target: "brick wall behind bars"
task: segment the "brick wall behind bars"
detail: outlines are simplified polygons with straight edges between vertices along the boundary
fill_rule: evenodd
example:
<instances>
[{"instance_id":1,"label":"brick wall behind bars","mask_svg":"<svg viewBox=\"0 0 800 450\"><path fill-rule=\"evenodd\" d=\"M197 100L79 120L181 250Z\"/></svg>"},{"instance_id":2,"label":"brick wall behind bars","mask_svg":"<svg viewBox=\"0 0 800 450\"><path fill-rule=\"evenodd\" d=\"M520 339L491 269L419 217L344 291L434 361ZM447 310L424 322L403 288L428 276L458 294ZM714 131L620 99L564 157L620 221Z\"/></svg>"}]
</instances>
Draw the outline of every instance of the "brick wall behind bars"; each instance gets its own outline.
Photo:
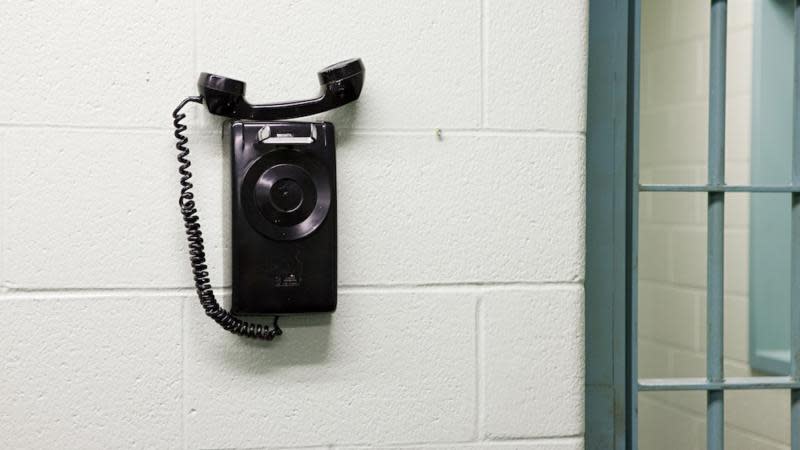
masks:
<instances>
[{"instance_id":1,"label":"brick wall behind bars","mask_svg":"<svg viewBox=\"0 0 800 450\"><path fill-rule=\"evenodd\" d=\"M701 193L650 193L640 196L640 255L639 368L641 377L706 377L706 195ZM643 6L641 125L641 182L646 183L707 183L709 2L645 0ZM753 17L753 0L729 2L727 59L726 178L727 184L750 184ZM751 370L748 361L748 284L749 194L730 194L726 196L725 235L725 291L724 356L726 376L765 375ZM726 448L749 450L788 450L789 410L788 391L730 391L725 394ZM675 393L647 393L640 395L640 442L642 450L705 449L705 392Z\"/></svg>"},{"instance_id":2,"label":"brick wall behind bars","mask_svg":"<svg viewBox=\"0 0 800 450\"><path fill-rule=\"evenodd\" d=\"M572 449L582 448L583 410L584 133L588 3L584 1L275 1L142 0L121 2L6 2L0 30L5 71L0 97L0 148L2 152L2 330L0 334L0 448L147 448L376 447ZM316 92L316 69L351 56L362 56L367 68L366 86L358 103L322 117L337 123L339 198L339 309L334 315L285 318L283 338L264 344L231 336L205 317L193 292L182 222L177 208L178 180L170 113L179 100L194 93L197 73L206 70L248 81L248 98L255 102L309 97ZM229 174L220 142L221 121L195 106L187 118L197 193L214 283L223 294L229 285Z\"/></svg>"}]
</instances>

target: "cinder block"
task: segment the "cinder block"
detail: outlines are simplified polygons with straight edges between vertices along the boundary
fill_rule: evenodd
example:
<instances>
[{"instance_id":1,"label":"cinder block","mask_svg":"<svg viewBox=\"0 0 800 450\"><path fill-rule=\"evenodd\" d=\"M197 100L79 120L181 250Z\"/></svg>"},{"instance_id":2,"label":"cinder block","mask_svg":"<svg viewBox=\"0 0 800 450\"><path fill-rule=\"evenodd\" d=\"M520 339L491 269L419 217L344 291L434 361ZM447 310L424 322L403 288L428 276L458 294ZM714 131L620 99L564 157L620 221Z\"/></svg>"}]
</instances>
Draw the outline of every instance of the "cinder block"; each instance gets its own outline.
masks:
<instances>
[{"instance_id":1,"label":"cinder block","mask_svg":"<svg viewBox=\"0 0 800 450\"><path fill-rule=\"evenodd\" d=\"M416 450L442 450L459 449L482 450L491 450L495 449L502 450L576 450L583 449L583 440L579 438L559 438L561 439L521 440L517 440L506 442L499 441L495 442L456 443L441 445L391 446L393 447L378 447L370 446L369 449ZM335 446L334 450L362 450L368 447L341 447Z\"/></svg>"},{"instance_id":2,"label":"cinder block","mask_svg":"<svg viewBox=\"0 0 800 450\"><path fill-rule=\"evenodd\" d=\"M693 414L663 403L664 395L659 393L648 393L640 396L639 401L639 448L651 450L672 450L677 449L700 450L705 448L704 419L702 415ZM696 396L703 395L697 392Z\"/></svg>"},{"instance_id":3,"label":"cinder block","mask_svg":"<svg viewBox=\"0 0 800 450\"><path fill-rule=\"evenodd\" d=\"M102 127L113 126L168 126L172 109L180 98L194 93L192 12L190 0L169 1L144 0L119 2L25 2L8 5L0 35L3 46L3 60L8 64L4 73L4 87L0 91L0 104L4 105L0 114L0 122L87 125ZM52 141L37 140L42 146Z\"/></svg>"},{"instance_id":4,"label":"cinder block","mask_svg":"<svg viewBox=\"0 0 800 450\"><path fill-rule=\"evenodd\" d=\"M651 175L654 169L663 169L665 156L672 152L672 142L675 138L670 132L670 115L669 110L653 108L648 109L643 105L640 115L640 151L639 155L640 179L641 183L657 183L655 177Z\"/></svg>"},{"instance_id":5,"label":"cinder block","mask_svg":"<svg viewBox=\"0 0 800 450\"><path fill-rule=\"evenodd\" d=\"M730 30L727 35L726 82L726 96L733 97L748 96L752 91L752 77L754 72L753 57L753 51L754 31L751 25L740 29ZM750 112L750 108L745 106L745 111Z\"/></svg>"},{"instance_id":6,"label":"cinder block","mask_svg":"<svg viewBox=\"0 0 800 450\"><path fill-rule=\"evenodd\" d=\"M696 167L701 168L699 172L700 178L696 182L703 183L707 178L708 144L708 107L701 103L688 106L681 105L670 110L667 123L656 125L666 127L664 134L669 136L662 146L663 150L658 156L663 163L675 166Z\"/></svg>"},{"instance_id":7,"label":"cinder block","mask_svg":"<svg viewBox=\"0 0 800 450\"><path fill-rule=\"evenodd\" d=\"M7 263L6 260L5 243L7 232L7 216L6 205L8 205L6 183L0 179L0 294L7 289L6 284L7 277L5 268ZM6 131L0 128L0 149L9 149ZM6 152L0 152L0 178L4 177L6 172L3 168L6 164L2 155Z\"/></svg>"},{"instance_id":8,"label":"cinder block","mask_svg":"<svg viewBox=\"0 0 800 450\"><path fill-rule=\"evenodd\" d=\"M748 297L732 294L726 291L725 298L725 316L724 341L725 363L744 365L747 370L741 374L734 374L726 371L726 376L750 376L749 356L748 351L749 343L749 332L750 324L748 320ZM698 319L705 328L706 318L705 293L701 292L698 296L703 302L702 306L698 311ZM704 360L706 348L705 331L699 345L702 353L697 356ZM697 375L705 375L705 366L704 361L700 361L699 367L695 371ZM683 360L679 362L687 366L693 366L690 361Z\"/></svg>"},{"instance_id":9,"label":"cinder block","mask_svg":"<svg viewBox=\"0 0 800 450\"><path fill-rule=\"evenodd\" d=\"M673 246L671 264L674 283L687 287L701 289L706 289L707 259L707 240L705 228L678 229L673 232L672 237Z\"/></svg>"},{"instance_id":10,"label":"cinder block","mask_svg":"<svg viewBox=\"0 0 800 450\"><path fill-rule=\"evenodd\" d=\"M750 211L751 199L754 194L743 194L727 194L725 200L725 225L726 233L732 230L740 230L749 235ZM743 176L746 170L748 180L741 184L747 184L749 181L749 163L739 163L734 166L736 170L733 171ZM745 248L745 255L749 254L749 250ZM745 265L749 265L749 261L745 261ZM728 258L727 251L726 252L726 258Z\"/></svg>"},{"instance_id":11,"label":"cinder block","mask_svg":"<svg viewBox=\"0 0 800 450\"><path fill-rule=\"evenodd\" d=\"M668 231L675 228L674 225L693 225L699 228L705 228L707 213L707 197L705 193L652 192L643 195L652 197L652 223L662 225L673 225L673 227L663 227Z\"/></svg>"},{"instance_id":12,"label":"cinder block","mask_svg":"<svg viewBox=\"0 0 800 450\"><path fill-rule=\"evenodd\" d=\"M679 349L672 349L670 358L672 367L668 374L660 374L658 378L685 377L700 377L702 378L706 376L706 356L704 351L687 351ZM681 392L677 392L646 394L646 395L668 405L672 405L679 410L684 412L693 413L701 417L705 415L707 407L706 396L704 392L693 391ZM726 369L726 375L730 376L732 374ZM703 337L703 347L706 344Z\"/></svg>"},{"instance_id":13,"label":"cinder block","mask_svg":"<svg viewBox=\"0 0 800 450\"><path fill-rule=\"evenodd\" d=\"M583 346L583 290L577 286L573 288L497 289L483 295L480 306L483 318L482 329L484 345L483 373L485 377L485 435L491 438L520 438L576 435L583 432L583 391L584 369Z\"/></svg>"},{"instance_id":14,"label":"cinder block","mask_svg":"<svg viewBox=\"0 0 800 450\"><path fill-rule=\"evenodd\" d=\"M475 305L476 295L466 290L359 290L341 292L338 311L331 315L302 316L284 318L285 333L277 342L261 343L230 335L210 320L193 301L186 309L185 324L186 362L184 383L187 445L192 448L268 447L335 444L378 444L412 442L458 442L474 438L476 397Z\"/></svg>"},{"instance_id":15,"label":"cinder block","mask_svg":"<svg viewBox=\"0 0 800 450\"><path fill-rule=\"evenodd\" d=\"M672 32L670 16L671 12L671 7L675 2L645 1L641 3L641 47L645 51L662 46L670 41Z\"/></svg>"},{"instance_id":16,"label":"cinder block","mask_svg":"<svg viewBox=\"0 0 800 450\"><path fill-rule=\"evenodd\" d=\"M93 449L124 448L177 448L181 446L181 303L179 299L167 297L123 297L44 298L2 298L5 321L0 339L0 364L3 368L0 387L0 448L70 448Z\"/></svg>"},{"instance_id":17,"label":"cinder block","mask_svg":"<svg viewBox=\"0 0 800 450\"><path fill-rule=\"evenodd\" d=\"M669 346L692 350L699 350L704 339L705 323L698 316L698 310L706 305L698 297L696 291L689 289L683 289L673 284L655 283L640 283L639 288L638 302L639 308L639 336L652 339Z\"/></svg>"},{"instance_id":18,"label":"cinder block","mask_svg":"<svg viewBox=\"0 0 800 450\"><path fill-rule=\"evenodd\" d=\"M679 178L685 182L704 184L707 178L707 141L708 111L705 105L667 108L661 107L643 108L640 118L641 124L640 167L650 169L685 171ZM642 182L655 182L643 177ZM677 178L668 182L679 183Z\"/></svg>"},{"instance_id":19,"label":"cinder block","mask_svg":"<svg viewBox=\"0 0 800 450\"><path fill-rule=\"evenodd\" d=\"M654 341L640 333L638 341L638 370L640 378L665 378L670 372L670 347L661 343Z\"/></svg>"},{"instance_id":20,"label":"cinder block","mask_svg":"<svg viewBox=\"0 0 800 450\"><path fill-rule=\"evenodd\" d=\"M725 230L724 237L724 251L725 255L724 277L725 291L727 295L734 294L747 297L749 289L749 230L745 229L743 230ZM748 322L746 314L742 323L743 330L747 328L744 324Z\"/></svg>"},{"instance_id":21,"label":"cinder block","mask_svg":"<svg viewBox=\"0 0 800 450\"><path fill-rule=\"evenodd\" d=\"M379 128L475 128L480 124L481 52L480 0L415 1L386 4L367 0L337 1L335 6L321 4L313 0L297 1L284 0L268 2L204 0L199 6L198 69L248 81L248 99L254 102L288 100L312 97L317 89L316 71L327 65L352 57L362 57L366 68L366 81L361 99L346 109L323 117L336 117L338 127ZM583 73L578 67L570 67L570 73Z\"/></svg>"},{"instance_id":22,"label":"cinder block","mask_svg":"<svg viewBox=\"0 0 800 450\"><path fill-rule=\"evenodd\" d=\"M750 110L753 100L749 94L726 99L726 146L725 150L726 168L726 182L730 184L748 184L750 180L750 164L752 149L752 114ZM788 182L790 175L788 170L783 173L770 174L772 180L764 180L762 175L761 182L767 181L776 184Z\"/></svg>"},{"instance_id":23,"label":"cinder block","mask_svg":"<svg viewBox=\"0 0 800 450\"><path fill-rule=\"evenodd\" d=\"M338 180L339 196L340 284L377 283L416 283L581 280L583 275L584 219L583 140L570 138L499 136L445 136L442 142L431 136L378 137L374 136L349 136L340 152Z\"/></svg>"},{"instance_id":24,"label":"cinder block","mask_svg":"<svg viewBox=\"0 0 800 450\"><path fill-rule=\"evenodd\" d=\"M671 31L671 41L689 41L702 42L708 38L710 31L710 8L708 3L689 0L677 0L669 2L656 2L665 4L663 11L666 14L656 19L669 24ZM730 5L729 11L737 9L735 5ZM743 2L735 2L740 5Z\"/></svg>"},{"instance_id":25,"label":"cinder block","mask_svg":"<svg viewBox=\"0 0 800 450\"><path fill-rule=\"evenodd\" d=\"M706 172L699 167L694 167L687 165L682 165L682 167L658 167L661 165L656 164L652 168L647 170L648 174L647 179L644 181L644 172L640 171L640 183L669 184L705 184Z\"/></svg>"},{"instance_id":26,"label":"cinder block","mask_svg":"<svg viewBox=\"0 0 800 450\"><path fill-rule=\"evenodd\" d=\"M749 366L749 356L748 352L749 346L748 306L748 298L734 295L729 295L725 297L724 338L724 350L726 359L730 359L738 361Z\"/></svg>"},{"instance_id":27,"label":"cinder block","mask_svg":"<svg viewBox=\"0 0 800 450\"><path fill-rule=\"evenodd\" d=\"M169 132L105 132L86 130L13 129L7 131L6 147L0 158L4 198L2 219L5 229L4 255L8 265L4 280L12 287L25 288L136 287L171 287L192 285L184 229L178 206L179 180L174 139ZM203 146L199 135L190 134L194 151L192 169L211 265L212 280L219 284L224 281L222 267L223 246L228 245L227 227L229 208L222 206L222 198L229 198L228 170L217 137L212 144Z\"/></svg>"},{"instance_id":28,"label":"cinder block","mask_svg":"<svg viewBox=\"0 0 800 450\"><path fill-rule=\"evenodd\" d=\"M701 167L700 173L701 177L697 182L704 182L707 178L708 156L708 108L705 103L682 105L671 109L666 133L669 137L665 151L660 155L666 164L679 165L689 165ZM704 93L707 86L699 87Z\"/></svg>"},{"instance_id":29,"label":"cinder block","mask_svg":"<svg viewBox=\"0 0 800 450\"><path fill-rule=\"evenodd\" d=\"M340 135L338 171L339 207L339 272L341 284L392 284L564 280L580 280L583 274L583 140L570 138L446 135L441 142L430 136ZM3 153L6 236L7 280L13 286L31 288L85 287L159 287L192 286L185 239L177 202L179 189L173 137L169 133L42 130L34 141L28 129L8 131L9 151ZM216 134L189 133L195 183L213 283L227 284L229 233L229 169Z\"/></svg>"},{"instance_id":30,"label":"cinder block","mask_svg":"<svg viewBox=\"0 0 800 450\"><path fill-rule=\"evenodd\" d=\"M728 450L751 450L755 449L762 450L787 450L789 442L781 443L774 441L774 436L760 436L756 434L730 426L726 426L725 431L725 445Z\"/></svg>"},{"instance_id":31,"label":"cinder block","mask_svg":"<svg viewBox=\"0 0 800 450\"><path fill-rule=\"evenodd\" d=\"M786 390L767 390L763 391L751 390L725 392L725 413L726 423L737 428L778 442L789 443L790 439L790 412L788 406L790 402L790 392Z\"/></svg>"},{"instance_id":32,"label":"cinder block","mask_svg":"<svg viewBox=\"0 0 800 450\"><path fill-rule=\"evenodd\" d=\"M642 223L639 235L639 257L638 273L640 282L651 281L664 281L668 280L671 254L670 235L668 231L663 227L648 226L646 223ZM652 202L653 195L642 195L641 198L646 198Z\"/></svg>"},{"instance_id":33,"label":"cinder block","mask_svg":"<svg viewBox=\"0 0 800 450\"><path fill-rule=\"evenodd\" d=\"M648 105L655 107L662 107L670 105L680 105L690 102L698 102L707 97L707 75L702 76L697 64L702 58L702 54L706 51L701 42L693 41L683 41L662 47L647 54L642 55L642 64L648 65L649 70L647 74L650 79L646 85L648 90L647 98L652 102Z\"/></svg>"},{"instance_id":34,"label":"cinder block","mask_svg":"<svg viewBox=\"0 0 800 450\"><path fill-rule=\"evenodd\" d=\"M488 127L499 128L562 130L580 132L585 130L588 1L580 0L558 1L486 1L485 22L486 118Z\"/></svg>"},{"instance_id":35,"label":"cinder block","mask_svg":"<svg viewBox=\"0 0 800 450\"><path fill-rule=\"evenodd\" d=\"M673 349L672 353L673 367L669 377L702 377L706 375L706 359L704 351L689 351L681 349ZM705 332L703 338L703 348L705 348ZM705 315L701 314L701 319L705 319Z\"/></svg>"}]
</instances>

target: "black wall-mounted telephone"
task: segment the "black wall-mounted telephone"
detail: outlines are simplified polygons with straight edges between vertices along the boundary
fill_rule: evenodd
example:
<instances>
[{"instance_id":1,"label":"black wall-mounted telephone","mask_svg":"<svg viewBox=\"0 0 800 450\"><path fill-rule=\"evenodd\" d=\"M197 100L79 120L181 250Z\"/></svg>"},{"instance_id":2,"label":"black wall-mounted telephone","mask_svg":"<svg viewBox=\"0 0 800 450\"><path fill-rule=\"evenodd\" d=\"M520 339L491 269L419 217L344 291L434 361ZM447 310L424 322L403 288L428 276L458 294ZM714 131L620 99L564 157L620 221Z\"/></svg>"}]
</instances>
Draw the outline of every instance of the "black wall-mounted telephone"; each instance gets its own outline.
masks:
<instances>
[{"instance_id":1,"label":"black wall-mounted telephone","mask_svg":"<svg viewBox=\"0 0 800 450\"><path fill-rule=\"evenodd\" d=\"M245 82L203 72L198 79L199 95L185 98L173 112L181 189L179 202L187 233L191 263L197 292L206 314L227 330L238 335L269 340L283 333L278 325L278 316L285 314L334 311L336 307L336 251L336 193L334 128L330 122L299 122L273 121L312 115L338 107L358 99L364 82L364 67L360 59L351 59L324 68L318 74L321 90L319 96L309 100L253 105L244 100ZM197 208L192 190L189 154L181 110L190 102L205 103L211 113L231 118L223 127L224 147L232 157L232 239L233 269L231 312L226 310L217 302L210 284ZM275 315L272 327L242 320L241 315Z\"/></svg>"}]
</instances>

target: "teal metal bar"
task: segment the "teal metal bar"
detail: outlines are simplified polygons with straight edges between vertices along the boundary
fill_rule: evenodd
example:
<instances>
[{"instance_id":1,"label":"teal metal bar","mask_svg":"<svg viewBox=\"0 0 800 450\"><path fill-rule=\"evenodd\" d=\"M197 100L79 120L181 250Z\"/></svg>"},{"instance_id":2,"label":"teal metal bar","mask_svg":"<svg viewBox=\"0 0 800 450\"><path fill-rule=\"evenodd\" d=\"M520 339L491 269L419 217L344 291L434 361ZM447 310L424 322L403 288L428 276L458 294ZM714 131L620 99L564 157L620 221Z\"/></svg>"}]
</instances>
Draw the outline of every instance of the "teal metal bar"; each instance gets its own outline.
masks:
<instances>
[{"instance_id":1,"label":"teal metal bar","mask_svg":"<svg viewBox=\"0 0 800 450\"><path fill-rule=\"evenodd\" d=\"M628 386L626 410L626 422L628 433L625 448L633 450L638 449L638 248L639 168L640 74L641 50L641 0L629 0L629 14L628 77L627 134L626 139L628 150L627 166L628 182L626 188L627 203L628 205L626 246L628 250L627 261L628 266L626 272L628 279L626 297L628 304L626 326L627 330L626 363L628 374Z\"/></svg>"},{"instance_id":2,"label":"teal metal bar","mask_svg":"<svg viewBox=\"0 0 800 450\"><path fill-rule=\"evenodd\" d=\"M800 238L800 194L793 192L791 206L791 250L790 303L790 332L791 336L790 351L790 376L795 380L800 379ZM792 165L792 184L800 187L800 41L800 0L795 0L794 86L793 148ZM794 387L791 391L791 450L800 450L800 389Z\"/></svg>"},{"instance_id":3,"label":"teal metal bar","mask_svg":"<svg viewBox=\"0 0 800 450\"><path fill-rule=\"evenodd\" d=\"M675 391L748 390L783 389L800 389L800 380L790 377L741 377L727 378L721 382L708 382L706 378L679 378L657 379L643 379L639 381L639 391Z\"/></svg>"},{"instance_id":4,"label":"teal metal bar","mask_svg":"<svg viewBox=\"0 0 800 450\"><path fill-rule=\"evenodd\" d=\"M725 192L708 192L708 211L707 238L708 242L707 259L707 375L709 383L722 383L724 379L723 359L724 287L724 208ZM725 178L725 125L727 4L726 0L711 0L710 50L708 182L709 186L723 186ZM724 389L713 389L707 391L707 450L724 450Z\"/></svg>"},{"instance_id":5,"label":"teal metal bar","mask_svg":"<svg viewBox=\"0 0 800 450\"><path fill-rule=\"evenodd\" d=\"M760 186L734 185L690 185L668 184L644 184L639 187L641 192L732 192L755 193L795 193L800 192L800 185L796 186L768 186L764 185Z\"/></svg>"}]
</instances>

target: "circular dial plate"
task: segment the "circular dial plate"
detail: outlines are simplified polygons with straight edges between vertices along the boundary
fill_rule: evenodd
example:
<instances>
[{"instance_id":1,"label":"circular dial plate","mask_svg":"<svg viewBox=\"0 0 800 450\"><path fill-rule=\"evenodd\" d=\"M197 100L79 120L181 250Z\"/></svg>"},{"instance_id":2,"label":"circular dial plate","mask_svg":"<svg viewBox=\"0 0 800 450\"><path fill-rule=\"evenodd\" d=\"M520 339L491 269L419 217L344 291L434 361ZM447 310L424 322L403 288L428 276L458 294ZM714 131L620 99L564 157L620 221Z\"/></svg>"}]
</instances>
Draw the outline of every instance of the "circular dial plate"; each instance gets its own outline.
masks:
<instances>
[{"instance_id":1,"label":"circular dial plate","mask_svg":"<svg viewBox=\"0 0 800 450\"><path fill-rule=\"evenodd\" d=\"M293 240L308 236L322 224L330 207L331 199L330 181L326 170L312 157L293 150L275 150L260 157L248 167L242 182L240 199L245 216L252 227L265 236L277 240Z\"/></svg>"}]
</instances>

